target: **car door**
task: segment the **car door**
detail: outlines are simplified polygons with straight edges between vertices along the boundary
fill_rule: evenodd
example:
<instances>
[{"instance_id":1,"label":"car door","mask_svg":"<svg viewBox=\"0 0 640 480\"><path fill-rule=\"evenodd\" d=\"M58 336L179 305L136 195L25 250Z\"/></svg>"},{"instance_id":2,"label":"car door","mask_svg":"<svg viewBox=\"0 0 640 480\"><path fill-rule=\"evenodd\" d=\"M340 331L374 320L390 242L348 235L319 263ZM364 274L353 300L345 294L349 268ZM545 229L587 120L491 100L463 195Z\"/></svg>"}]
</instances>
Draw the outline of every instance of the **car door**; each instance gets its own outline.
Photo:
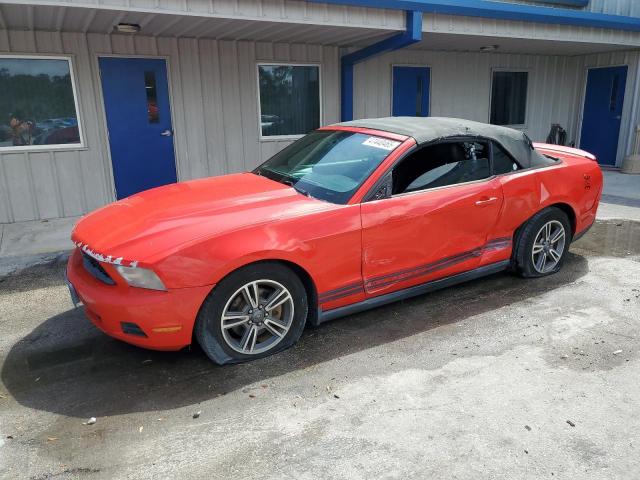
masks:
<instances>
[{"instance_id":1,"label":"car door","mask_svg":"<svg viewBox=\"0 0 640 480\"><path fill-rule=\"evenodd\" d=\"M479 266L483 250L491 247L489 235L497 221L503 200L501 185L491 174L489 160L489 144L471 139L422 147L400 160L383 178L384 188L391 189L391 194L384 198L374 190L371 201L365 201L361 206L363 254L362 269L365 291L368 296L375 296L473 269Z\"/></svg>"}]
</instances>

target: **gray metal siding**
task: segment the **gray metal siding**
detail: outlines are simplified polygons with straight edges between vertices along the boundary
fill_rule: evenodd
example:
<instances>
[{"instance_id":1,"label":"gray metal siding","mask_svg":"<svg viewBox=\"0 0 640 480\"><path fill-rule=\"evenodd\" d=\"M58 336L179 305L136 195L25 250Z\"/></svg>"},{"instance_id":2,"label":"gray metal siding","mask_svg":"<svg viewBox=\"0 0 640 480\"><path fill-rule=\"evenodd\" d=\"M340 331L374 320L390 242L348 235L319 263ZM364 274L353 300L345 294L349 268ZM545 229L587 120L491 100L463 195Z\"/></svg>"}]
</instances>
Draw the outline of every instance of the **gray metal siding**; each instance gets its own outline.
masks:
<instances>
[{"instance_id":1,"label":"gray metal siding","mask_svg":"<svg viewBox=\"0 0 640 480\"><path fill-rule=\"evenodd\" d=\"M99 9L132 12L137 15L126 17L128 21L134 20L138 23L143 24L160 21L168 31L182 19L166 15L180 15L197 17L224 18L265 21L292 24L323 25L369 28L404 29L404 16L402 11L348 6L291 0L94 0L13 0L9 3L30 6L36 5L44 11L52 6L71 7L82 7L82 9ZM74 9L61 14L62 18L58 20L64 29L77 31L79 25L90 25L97 20L88 18L86 13L92 11ZM41 18L32 11L30 20L35 30L44 29L53 19L44 14ZM178 36L186 36L199 29L192 24L182 26L189 30ZM109 30L113 23L103 26ZM165 17L157 19L156 14ZM228 26L233 29L233 25Z\"/></svg>"},{"instance_id":2,"label":"gray metal siding","mask_svg":"<svg viewBox=\"0 0 640 480\"><path fill-rule=\"evenodd\" d=\"M636 0L590 0L588 6L584 8L561 6L555 8L569 8L577 10L581 10L616 15L640 17L640 3ZM534 0L500 0L510 3L519 3L533 5L538 5L547 7L551 7L551 4L542 2L537 2Z\"/></svg>"},{"instance_id":3,"label":"gray metal siding","mask_svg":"<svg viewBox=\"0 0 640 480\"><path fill-rule=\"evenodd\" d=\"M640 80L638 76L640 63L640 52L635 51L617 52L605 54L589 55L577 57L580 83L575 87L579 90L576 102L578 109L575 118L576 125L574 129L579 138L582 119L582 110L586 85L587 72L589 68L625 65L629 66L628 71L618 148L617 165L621 165L622 159L633 151L636 127L640 121L640 114L638 105L640 85Z\"/></svg>"},{"instance_id":4,"label":"gray metal siding","mask_svg":"<svg viewBox=\"0 0 640 480\"><path fill-rule=\"evenodd\" d=\"M595 12L627 16L640 17L640 3L636 0L590 0L589 5L586 9L590 11Z\"/></svg>"},{"instance_id":5,"label":"gray metal siding","mask_svg":"<svg viewBox=\"0 0 640 480\"><path fill-rule=\"evenodd\" d=\"M576 57L427 51L401 50L358 64L355 70L355 95L354 110L356 118L387 116L391 112L392 64L431 66L430 111L431 116L448 116L488 122L490 110L491 74L493 69L523 69L529 71L529 80L525 131L534 141L544 141L553 123L559 123L568 131L568 141L579 141L582 105L588 66L629 65L629 69L619 145L618 163L630 151L632 138L630 134L638 120L638 113L634 107L634 93L637 89L636 73L639 53L635 52L620 52Z\"/></svg>"},{"instance_id":6,"label":"gray metal siding","mask_svg":"<svg viewBox=\"0 0 640 480\"><path fill-rule=\"evenodd\" d=\"M179 179L183 180L250 169L292 141L259 141L256 63L262 61L317 63L321 65L323 124L339 121L339 50L335 47L262 43L70 33L0 31L0 52L63 54L73 54L81 120L86 142L86 149L39 152L0 153L0 223L80 215L114 200L112 175L104 119L104 110L97 67L97 58L99 54L164 56L168 58L175 134L176 163Z\"/></svg>"},{"instance_id":7,"label":"gray metal siding","mask_svg":"<svg viewBox=\"0 0 640 480\"><path fill-rule=\"evenodd\" d=\"M86 149L0 153L0 223L71 216L85 213L113 200L113 185L96 57L101 54L164 56L168 58L173 110L178 178L182 180L249 169L288 145L291 141L259 141L256 63L262 61L317 63L321 65L323 124L339 121L339 48L314 45L200 39L0 30L0 52L62 54L73 55L81 119L86 145ZM355 111L357 118L389 115L391 100L391 64L423 64L431 67L431 114L487 121L489 116L491 68L526 68L530 73L526 131L533 139L544 140L552 122L567 127L569 140L578 140L587 67L629 64L629 72L619 146L618 162L631 149L632 131L638 121L638 52L623 52L573 57L428 51L407 49L370 60L356 66Z\"/></svg>"},{"instance_id":8,"label":"gray metal siding","mask_svg":"<svg viewBox=\"0 0 640 480\"><path fill-rule=\"evenodd\" d=\"M487 36L563 41L572 42L582 42L598 44L623 45L631 47L640 46L640 32L558 25L518 21L498 20L487 18L483 18L437 14L431 15L425 14L423 24L423 31L428 32L452 34Z\"/></svg>"},{"instance_id":9,"label":"gray metal siding","mask_svg":"<svg viewBox=\"0 0 640 480\"><path fill-rule=\"evenodd\" d=\"M104 133L95 125L100 125L95 99L97 98L90 54L85 41L78 35L47 32L9 31L0 31L0 52L67 54L73 55L80 118L84 126L84 135L87 148L76 150L54 150L47 152L13 152L0 154L0 185L6 186L3 190L5 208L0 209L0 222L7 222L78 215L100 206L110 199L105 164Z\"/></svg>"},{"instance_id":10,"label":"gray metal siding","mask_svg":"<svg viewBox=\"0 0 640 480\"><path fill-rule=\"evenodd\" d=\"M571 57L559 57L509 54L491 54L456 52L439 52L403 50L374 59L356 66L356 84L361 86L356 93L355 113L358 118L390 115L392 84L392 64L413 64L431 66L430 111L431 116L448 116L488 122L490 109L491 75L492 69L523 69L529 71L529 79L525 131L535 140L545 139L552 123L559 123L569 130L569 138L573 138L573 106L575 101L574 86L578 79L577 60Z\"/></svg>"},{"instance_id":11,"label":"gray metal siding","mask_svg":"<svg viewBox=\"0 0 640 480\"><path fill-rule=\"evenodd\" d=\"M319 44L344 45L361 45L404 28L404 13L400 11L325 4L295 0L244 0L240 2L227 0L98 0L92 1L12 0L12 4L0 5L0 28L19 30L58 30L91 33L111 33L113 26L120 21L141 24L143 34L152 36L205 38ZM631 46L640 46L640 32L600 29L438 14L425 14L423 29L428 32L513 38L527 38ZM593 0L590 7L594 11L609 10L626 14L640 15L640 2L616 0Z\"/></svg>"}]
</instances>

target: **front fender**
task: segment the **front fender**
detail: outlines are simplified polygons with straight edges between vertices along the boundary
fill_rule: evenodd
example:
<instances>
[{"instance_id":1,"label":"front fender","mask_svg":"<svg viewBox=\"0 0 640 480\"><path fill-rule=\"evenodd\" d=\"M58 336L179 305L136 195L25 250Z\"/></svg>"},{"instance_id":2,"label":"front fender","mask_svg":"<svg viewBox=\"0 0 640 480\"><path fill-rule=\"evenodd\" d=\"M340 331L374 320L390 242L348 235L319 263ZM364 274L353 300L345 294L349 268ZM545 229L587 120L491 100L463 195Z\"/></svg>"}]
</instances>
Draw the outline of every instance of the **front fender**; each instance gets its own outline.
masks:
<instances>
[{"instance_id":1,"label":"front fender","mask_svg":"<svg viewBox=\"0 0 640 480\"><path fill-rule=\"evenodd\" d=\"M311 248L305 243L267 234L263 228L254 230L235 232L209 239L176 252L157 264L156 270L160 276L169 288L181 288L215 284L231 272L245 265L266 259L283 260L295 263L305 269L304 262L305 252Z\"/></svg>"},{"instance_id":2,"label":"front fender","mask_svg":"<svg viewBox=\"0 0 640 480\"><path fill-rule=\"evenodd\" d=\"M158 262L154 267L160 277L168 288L181 288L215 284L231 272L247 264L267 260L280 260L293 263L307 272L319 288L328 288L335 283L346 283L356 281L360 278L361 241L359 204L303 218L254 226L226 233L195 243L176 252Z\"/></svg>"}]
</instances>

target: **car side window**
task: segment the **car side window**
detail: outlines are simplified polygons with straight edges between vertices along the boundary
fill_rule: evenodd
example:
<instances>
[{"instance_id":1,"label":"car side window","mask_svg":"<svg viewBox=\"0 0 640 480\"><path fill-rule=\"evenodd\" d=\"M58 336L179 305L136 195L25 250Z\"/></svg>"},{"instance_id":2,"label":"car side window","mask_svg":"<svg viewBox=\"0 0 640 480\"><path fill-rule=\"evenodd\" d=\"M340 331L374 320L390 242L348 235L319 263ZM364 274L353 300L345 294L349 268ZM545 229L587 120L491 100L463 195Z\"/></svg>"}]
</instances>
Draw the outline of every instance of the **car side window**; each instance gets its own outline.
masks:
<instances>
[{"instance_id":1,"label":"car side window","mask_svg":"<svg viewBox=\"0 0 640 480\"><path fill-rule=\"evenodd\" d=\"M494 142L492 154L493 158L493 171L494 175L498 175L515 171L521 169L519 165L501 146Z\"/></svg>"},{"instance_id":2,"label":"car side window","mask_svg":"<svg viewBox=\"0 0 640 480\"><path fill-rule=\"evenodd\" d=\"M467 141L444 142L424 147L409 155L394 167L392 174L393 183L392 194L394 195L484 179L491 176L488 155L488 143L480 141L471 140Z\"/></svg>"}]
</instances>

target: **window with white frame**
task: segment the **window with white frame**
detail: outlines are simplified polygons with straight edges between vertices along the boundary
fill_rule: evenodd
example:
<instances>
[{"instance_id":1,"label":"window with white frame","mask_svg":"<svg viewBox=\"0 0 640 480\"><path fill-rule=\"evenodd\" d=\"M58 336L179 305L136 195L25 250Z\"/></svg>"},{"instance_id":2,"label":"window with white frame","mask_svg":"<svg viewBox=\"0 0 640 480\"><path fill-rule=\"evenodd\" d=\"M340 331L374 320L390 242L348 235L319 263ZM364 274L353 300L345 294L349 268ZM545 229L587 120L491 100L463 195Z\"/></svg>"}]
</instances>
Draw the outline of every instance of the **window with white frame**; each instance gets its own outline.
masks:
<instances>
[{"instance_id":1,"label":"window with white frame","mask_svg":"<svg viewBox=\"0 0 640 480\"><path fill-rule=\"evenodd\" d=\"M320 127L321 104L320 93L320 67L315 65L269 64L258 64L260 130L263 137L301 136Z\"/></svg>"},{"instance_id":2,"label":"window with white frame","mask_svg":"<svg viewBox=\"0 0 640 480\"><path fill-rule=\"evenodd\" d=\"M78 146L82 144L71 60L67 57L23 56L0 56L0 150L60 146Z\"/></svg>"},{"instance_id":3,"label":"window with white frame","mask_svg":"<svg viewBox=\"0 0 640 480\"><path fill-rule=\"evenodd\" d=\"M490 120L491 124L499 125L520 126L525 125L528 81L528 71L494 71L492 75L491 109Z\"/></svg>"}]
</instances>

